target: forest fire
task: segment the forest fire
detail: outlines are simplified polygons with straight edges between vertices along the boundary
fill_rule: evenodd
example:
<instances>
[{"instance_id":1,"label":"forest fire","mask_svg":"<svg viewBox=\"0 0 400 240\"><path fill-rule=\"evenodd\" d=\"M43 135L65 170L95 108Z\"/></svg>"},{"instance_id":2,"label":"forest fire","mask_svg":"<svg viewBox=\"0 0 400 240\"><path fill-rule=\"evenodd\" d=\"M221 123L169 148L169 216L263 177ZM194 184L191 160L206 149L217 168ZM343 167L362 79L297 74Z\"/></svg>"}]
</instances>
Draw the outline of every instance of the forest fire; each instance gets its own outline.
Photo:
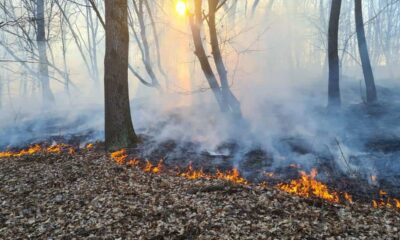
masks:
<instances>
[{"instance_id":1,"label":"forest fire","mask_svg":"<svg viewBox=\"0 0 400 240\"><path fill-rule=\"evenodd\" d=\"M208 178L211 176L206 175L202 169L200 170L194 170L191 164L190 164L187 169L187 171L179 174L179 176L192 180L202 178Z\"/></svg>"},{"instance_id":2,"label":"forest fire","mask_svg":"<svg viewBox=\"0 0 400 240\"><path fill-rule=\"evenodd\" d=\"M40 153L55 154L60 154L65 151L68 151L69 154L74 154L75 152L74 148L69 146L65 144L55 144L48 147L42 147L41 145L37 144L32 146L25 149L23 149L19 151L8 151L0 152L0 158L5 158L20 157L38 154Z\"/></svg>"},{"instance_id":3,"label":"forest fire","mask_svg":"<svg viewBox=\"0 0 400 240\"><path fill-rule=\"evenodd\" d=\"M222 172L218 170L217 171L216 175L215 175L217 179L220 179L228 181L239 184L248 184L248 183L244 178L240 176L239 170L236 168L235 168L230 171Z\"/></svg>"},{"instance_id":4,"label":"forest fire","mask_svg":"<svg viewBox=\"0 0 400 240\"><path fill-rule=\"evenodd\" d=\"M300 170L301 177L297 180L293 180L288 183L281 183L277 185L277 188L285 192L307 198L319 198L334 203L339 203L343 200L344 202L353 203L353 198L348 192L340 193L330 190L327 185L315 179L318 174L317 169L312 169L310 174ZM250 184L247 180L241 176L239 170L235 168L225 171L218 170L213 174L204 172L203 169L195 170L191 164L183 171L178 171L178 176L191 180L204 179L218 179L238 184ZM142 162L137 159L128 159L128 154L125 148L110 154L110 156L118 165L139 166L142 171L146 173L159 174L163 172L172 172L164 164L163 160L159 160L158 164L154 164L149 161ZM43 147L37 144L25 149L18 151L10 151L0 152L0 158L9 158L33 155L41 153L48 154L63 154L61 153L75 154L76 150L71 146L64 144L55 144L48 147ZM375 208L387 208L400 209L400 200L395 198L391 198L386 191L380 190L379 193L380 198L376 200L372 200L372 206ZM94 144L89 144L82 148L89 151L94 148ZM274 172L269 172L264 175L270 178L274 176Z\"/></svg>"},{"instance_id":5,"label":"forest fire","mask_svg":"<svg viewBox=\"0 0 400 240\"><path fill-rule=\"evenodd\" d=\"M353 198L348 192L340 193L330 190L328 186L325 184L316 180L318 173L317 169L313 168L309 174L303 171L300 171L301 179L293 180L289 183L281 183L277 185L277 188L285 192L307 198L319 198L334 203L340 203L342 199L346 203L353 203ZM226 171L217 170L215 174L209 174L203 171L203 169L197 170L193 168L192 164L190 164L185 171L179 172L178 176L191 180L204 179L218 179L238 184L250 184L245 178L241 177L239 170L236 168ZM373 200L372 204L374 208L379 208L383 207L392 208L400 208L400 200L397 199L387 198L387 193L383 191L380 191L381 200ZM111 153L111 157L117 164L121 165L125 164L129 166L140 166L140 161L136 159L128 160L128 155L125 149L123 149L118 151ZM162 160L156 165L147 160L141 167L142 170L147 173L159 174L167 169ZM274 172L268 172L264 175L270 178L274 176ZM296 165L296 169L300 167Z\"/></svg>"},{"instance_id":6,"label":"forest fire","mask_svg":"<svg viewBox=\"0 0 400 240\"><path fill-rule=\"evenodd\" d=\"M387 192L382 190L380 190L379 193L380 199L372 201L372 206L375 208L395 208L400 209L400 200L395 198L391 198L389 197Z\"/></svg>"},{"instance_id":7,"label":"forest fire","mask_svg":"<svg viewBox=\"0 0 400 240\"><path fill-rule=\"evenodd\" d=\"M301 178L297 180L293 180L287 184L283 183L276 186L281 190L293 194L303 197L309 198L310 197L315 197L319 198L335 203L339 203L340 201L339 194L336 192L330 191L328 187L324 184L320 182L315 179L318 173L316 169L312 169L311 173L308 175L303 171L300 172ZM345 198L352 200L350 194L345 194Z\"/></svg>"},{"instance_id":8,"label":"forest fire","mask_svg":"<svg viewBox=\"0 0 400 240\"><path fill-rule=\"evenodd\" d=\"M157 174L161 172L163 168L163 160L160 160L158 164L157 165L153 165L151 162L147 161L146 160L146 164L143 170L144 170L144 172L148 173L152 173Z\"/></svg>"},{"instance_id":9,"label":"forest fire","mask_svg":"<svg viewBox=\"0 0 400 240\"><path fill-rule=\"evenodd\" d=\"M27 148L29 149L24 149L18 152L14 152L10 151L0 152L0 158L4 158L19 157L23 156L36 154L42 151L42 149L40 145L34 145L34 146Z\"/></svg>"},{"instance_id":10,"label":"forest fire","mask_svg":"<svg viewBox=\"0 0 400 240\"><path fill-rule=\"evenodd\" d=\"M207 174L202 170L194 170L192 166L193 165L189 165L186 171L177 175L191 180L200 179L218 179L227 181L232 182L238 184L248 184L248 181L241 176L239 170L236 168L231 169L233 170L223 171L217 170L215 174ZM111 153L111 157L117 164L121 165L125 164L129 166L136 166L140 165L140 161L136 159L128 160L128 155L125 149L124 149ZM165 168L164 163L163 165L163 160L160 160L157 165L152 164L150 161L146 160L142 169L143 171L147 173L160 174Z\"/></svg>"},{"instance_id":11,"label":"forest fire","mask_svg":"<svg viewBox=\"0 0 400 240\"><path fill-rule=\"evenodd\" d=\"M122 165L124 164L128 156L126 151L127 150L124 149L111 153L111 157L117 164Z\"/></svg>"}]
</instances>

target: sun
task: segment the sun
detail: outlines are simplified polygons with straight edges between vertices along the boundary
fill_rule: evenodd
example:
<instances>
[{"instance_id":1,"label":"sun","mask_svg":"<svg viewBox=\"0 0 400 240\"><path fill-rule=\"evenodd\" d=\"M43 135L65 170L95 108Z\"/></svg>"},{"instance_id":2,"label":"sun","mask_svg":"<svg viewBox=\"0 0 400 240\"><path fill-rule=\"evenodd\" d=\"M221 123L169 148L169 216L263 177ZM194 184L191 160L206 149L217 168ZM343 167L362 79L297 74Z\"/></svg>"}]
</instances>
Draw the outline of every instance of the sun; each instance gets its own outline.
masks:
<instances>
[{"instance_id":1,"label":"sun","mask_svg":"<svg viewBox=\"0 0 400 240\"><path fill-rule=\"evenodd\" d=\"M178 14L182 16L186 15L187 11L187 6L186 2L182 0L178 0L176 4L176 10Z\"/></svg>"}]
</instances>

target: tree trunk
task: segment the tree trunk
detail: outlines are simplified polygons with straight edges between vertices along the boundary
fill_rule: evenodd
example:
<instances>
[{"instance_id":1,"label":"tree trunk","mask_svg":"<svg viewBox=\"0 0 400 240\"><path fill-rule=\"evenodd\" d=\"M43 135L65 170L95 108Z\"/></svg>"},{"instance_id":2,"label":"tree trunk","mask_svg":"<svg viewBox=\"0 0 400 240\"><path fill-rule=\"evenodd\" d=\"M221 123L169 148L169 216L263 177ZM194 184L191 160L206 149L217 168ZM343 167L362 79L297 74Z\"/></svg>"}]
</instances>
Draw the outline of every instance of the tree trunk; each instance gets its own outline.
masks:
<instances>
[{"instance_id":1,"label":"tree trunk","mask_svg":"<svg viewBox=\"0 0 400 240\"><path fill-rule=\"evenodd\" d=\"M338 36L341 7L342 0L333 0L332 3L330 17L329 21L328 40L328 50L329 72L328 95L328 107L338 107L341 105L340 86L339 82L340 78L339 58L338 53Z\"/></svg>"},{"instance_id":2,"label":"tree trunk","mask_svg":"<svg viewBox=\"0 0 400 240\"><path fill-rule=\"evenodd\" d=\"M363 19L362 4L362 0L355 0L355 17L357 36L359 52L362 64L363 71L366 87L367 99L367 103L372 103L377 101L377 95L374 77L369 56L366 39L365 34Z\"/></svg>"},{"instance_id":3,"label":"tree trunk","mask_svg":"<svg viewBox=\"0 0 400 240\"><path fill-rule=\"evenodd\" d=\"M201 36L202 14L202 0L195 0L195 12L194 16L189 16L191 30L195 48L195 54L199 61L204 74L208 82L210 87L214 94L222 112L226 112L228 110L226 106L223 102L223 100L220 87L212 69L205 51L202 40Z\"/></svg>"},{"instance_id":4,"label":"tree trunk","mask_svg":"<svg viewBox=\"0 0 400 240\"><path fill-rule=\"evenodd\" d=\"M47 104L54 101L54 96L50 88L48 63L46 42L45 19L44 13L45 5L44 0L37 0L36 13L37 36L36 37L38 47L39 57L39 72L41 83L42 93L44 102Z\"/></svg>"},{"instance_id":5,"label":"tree trunk","mask_svg":"<svg viewBox=\"0 0 400 240\"><path fill-rule=\"evenodd\" d=\"M208 18L211 45L212 49L212 53L216 68L220 79L221 85L221 89L223 100L223 102L229 106L231 112L236 115L241 116L240 104L236 97L233 94L230 89L228 81L227 71L223 61L222 55L220 50L218 37L217 33L216 22L216 14L219 0L208 0L209 10L209 20Z\"/></svg>"},{"instance_id":6,"label":"tree trunk","mask_svg":"<svg viewBox=\"0 0 400 240\"><path fill-rule=\"evenodd\" d=\"M138 141L133 126L131 116L129 100L128 77L129 34L128 25L128 7L127 0L105 0L106 24L106 42L105 69L104 85L105 89L105 142L107 150L114 150L124 148L133 147Z\"/></svg>"}]
</instances>

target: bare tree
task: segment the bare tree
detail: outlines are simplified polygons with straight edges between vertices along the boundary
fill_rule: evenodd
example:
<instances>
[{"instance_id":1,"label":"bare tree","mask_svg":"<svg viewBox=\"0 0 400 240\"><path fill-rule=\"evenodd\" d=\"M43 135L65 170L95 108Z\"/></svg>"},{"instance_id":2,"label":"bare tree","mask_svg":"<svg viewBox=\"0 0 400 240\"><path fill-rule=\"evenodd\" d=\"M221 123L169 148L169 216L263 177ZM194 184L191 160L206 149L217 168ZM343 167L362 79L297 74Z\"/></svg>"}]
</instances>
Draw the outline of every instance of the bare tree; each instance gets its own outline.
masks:
<instances>
[{"instance_id":1,"label":"bare tree","mask_svg":"<svg viewBox=\"0 0 400 240\"><path fill-rule=\"evenodd\" d=\"M204 74L209 84L209 85L215 96L222 112L230 112L237 116L241 116L240 104L231 91L228 82L227 71L224 64L219 45L216 26L216 14L226 1L209 0L209 11L207 17L209 27L213 57L219 76L220 84L218 81L214 73L205 50L203 43L201 32L202 23L203 21L202 0L195 0L194 13L189 15L190 23L195 50L195 54L199 61Z\"/></svg>"},{"instance_id":2,"label":"bare tree","mask_svg":"<svg viewBox=\"0 0 400 240\"><path fill-rule=\"evenodd\" d=\"M328 107L337 107L341 105L340 88L340 83L339 85L340 77L340 71L338 51L338 40L339 24L341 9L342 0L332 0L331 12L330 14L328 36L328 50L329 72L328 95Z\"/></svg>"},{"instance_id":3,"label":"bare tree","mask_svg":"<svg viewBox=\"0 0 400 240\"><path fill-rule=\"evenodd\" d=\"M47 56L46 28L45 23L45 18L44 14L45 10L45 5L44 0L36 0L36 16L37 34L36 38L38 47L39 57L39 71L41 82L43 98L46 103L54 101L54 96L50 88L49 75L49 70L48 68L49 64Z\"/></svg>"},{"instance_id":4,"label":"bare tree","mask_svg":"<svg viewBox=\"0 0 400 240\"><path fill-rule=\"evenodd\" d=\"M215 65L220 79L222 96L224 103L230 108L229 110L236 115L241 115L240 104L236 97L233 94L230 89L227 72L223 59L220 48L217 31L216 22L216 14L220 6L218 5L220 1L218 0L208 0L209 9L208 22L209 28L212 53Z\"/></svg>"},{"instance_id":5,"label":"bare tree","mask_svg":"<svg viewBox=\"0 0 400 240\"><path fill-rule=\"evenodd\" d=\"M367 43L365 33L363 17L362 0L355 0L355 17L357 36L359 52L361 60L363 71L366 87L367 103L372 103L377 101L377 93L372 68L368 51Z\"/></svg>"},{"instance_id":6,"label":"bare tree","mask_svg":"<svg viewBox=\"0 0 400 240\"><path fill-rule=\"evenodd\" d=\"M106 38L105 73L104 81L105 95L105 143L108 150L113 150L123 148L131 147L137 143L138 139L136 135L132 124L129 100L128 77L129 34L128 23L128 7L127 0L105 0Z\"/></svg>"}]
</instances>

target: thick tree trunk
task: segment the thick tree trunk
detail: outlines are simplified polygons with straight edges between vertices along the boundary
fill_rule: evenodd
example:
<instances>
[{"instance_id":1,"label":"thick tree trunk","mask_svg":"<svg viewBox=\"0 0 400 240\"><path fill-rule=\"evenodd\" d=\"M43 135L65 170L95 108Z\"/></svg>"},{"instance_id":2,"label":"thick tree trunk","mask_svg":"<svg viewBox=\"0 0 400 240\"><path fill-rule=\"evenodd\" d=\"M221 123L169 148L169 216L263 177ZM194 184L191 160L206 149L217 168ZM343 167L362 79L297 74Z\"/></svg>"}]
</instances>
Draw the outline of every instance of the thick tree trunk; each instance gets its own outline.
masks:
<instances>
[{"instance_id":1,"label":"thick tree trunk","mask_svg":"<svg viewBox=\"0 0 400 240\"><path fill-rule=\"evenodd\" d=\"M106 148L109 150L132 147L138 142L132 123L129 102L128 75L129 36L128 23L128 9L127 0L105 0L106 18L106 43L105 68L104 88L105 86L105 138Z\"/></svg>"},{"instance_id":2,"label":"thick tree trunk","mask_svg":"<svg viewBox=\"0 0 400 240\"><path fill-rule=\"evenodd\" d=\"M339 67L338 44L338 36L341 7L342 0L333 0L332 3L330 17L329 21L328 40L328 50L329 72L328 95L328 107L339 107L341 104L340 88L339 81L340 71Z\"/></svg>"},{"instance_id":3,"label":"thick tree trunk","mask_svg":"<svg viewBox=\"0 0 400 240\"><path fill-rule=\"evenodd\" d=\"M45 24L45 18L44 14L45 4L44 0L37 0L36 13L37 36L36 37L38 47L39 57L39 75L41 82L41 84L43 99L46 104L54 101L54 96L50 88L49 77L48 61L47 54Z\"/></svg>"},{"instance_id":4,"label":"thick tree trunk","mask_svg":"<svg viewBox=\"0 0 400 240\"><path fill-rule=\"evenodd\" d=\"M209 25L210 37L211 44L213 57L216 67L220 79L221 85L221 89L223 100L223 102L229 106L231 112L237 115L241 116L240 103L231 91L229 86L227 72L226 68L223 61L222 55L220 50L218 37L217 33L216 22L216 14L219 0L208 0L209 10L209 17L208 21Z\"/></svg>"},{"instance_id":5,"label":"thick tree trunk","mask_svg":"<svg viewBox=\"0 0 400 240\"><path fill-rule=\"evenodd\" d=\"M213 92L220 107L221 111L225 112L228 110L226 104L224 104L220 87L212 69L205 51L202 40L201 36L202 14L202 0L195 0L195 12L194 16L189 16L191 30L195 48L195 54L199 61L204 74L208 82L210 87Z\"/></svg>"},{"instance_id":6,"label":"thick tree trunk","mask_svg":"<svg viewBox=\"0 0 400 240\"><path fill-rule=\"evenodd\" d=\"M369 55L367 45L363 20L362 4L362 0L355 0L355 17L357 36L359 52L362 64L363 71L366 87L367 99L367 103L372 103L377 101L377 95L375 83Z\"/></svg>"}]
</instances>

